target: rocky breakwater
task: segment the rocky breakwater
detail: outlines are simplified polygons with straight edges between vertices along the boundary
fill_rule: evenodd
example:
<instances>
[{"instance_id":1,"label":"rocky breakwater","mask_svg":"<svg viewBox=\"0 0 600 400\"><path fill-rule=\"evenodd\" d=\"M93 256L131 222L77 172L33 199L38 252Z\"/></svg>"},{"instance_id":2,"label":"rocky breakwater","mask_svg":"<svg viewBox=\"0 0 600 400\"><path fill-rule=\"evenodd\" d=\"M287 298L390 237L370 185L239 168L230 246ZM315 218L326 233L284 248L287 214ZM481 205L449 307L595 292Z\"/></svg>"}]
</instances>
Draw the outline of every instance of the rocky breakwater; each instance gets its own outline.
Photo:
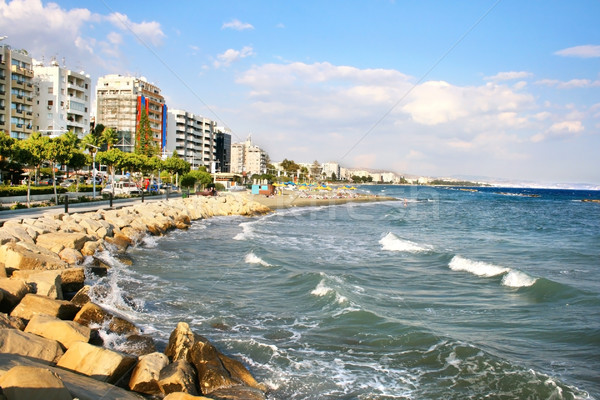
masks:
<instances>
[{"instance_id":1,"label":"rocky breakwater","mask_svg":"<svg viewBox=\"0 0 600 400\"><path fill-rule=\"evenodd\" d=\"M0 399L42 398L47 399L128 399L151 398L180 399L265 399L265 387L256 381L242 363L221 353L210 341L194 332L182 321L172 333L165 353L157 352L152 338L142 334L133 323L92 302L94 291L102 288L86 286L86 274L101 273L107 268L96 255L103 251L123 252L146 235L162 235L172 229L186 229L195 220L214 216L241 215L251 216L271 212L269 208L241 197L224 196L215 198L198 197L141 204L116 210L111 209L79 214L49 214L37 219L9 220L0 229L0 389ZM125 337L129 350L121 351L104 347L100 330Z\"/></svg>"}]
</instances>

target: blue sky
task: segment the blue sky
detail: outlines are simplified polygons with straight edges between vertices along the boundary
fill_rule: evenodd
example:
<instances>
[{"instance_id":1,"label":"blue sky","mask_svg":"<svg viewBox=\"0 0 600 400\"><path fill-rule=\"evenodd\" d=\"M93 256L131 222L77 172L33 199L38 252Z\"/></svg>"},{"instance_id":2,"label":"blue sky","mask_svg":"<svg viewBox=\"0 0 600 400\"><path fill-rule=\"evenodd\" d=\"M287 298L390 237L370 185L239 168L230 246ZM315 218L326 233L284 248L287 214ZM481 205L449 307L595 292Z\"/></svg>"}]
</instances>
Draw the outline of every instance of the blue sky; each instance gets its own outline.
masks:
<instances>
[{"instance_id":1,"label":"blue sky","mask_svg":"<svg viewBox=\"0 0 600 400\"><path fill-rule=\"evenodd\" d=\"M53 56L72 69L89 72L94 83L102 74L115 73L143 76L160 87L170 108L180 108L210 118L231 129L236 142L251 134L254 142L268 151L273 162L286 158L299 162L338 161L344 166L393 170L400 173L435 176L478 176L544 183L600 183L600 3L596 1L387 1L188 1L172 2L74 1L44 2L33 0L0 1L0 36L8 36L4 43L28 50L34 58L49 60Z\"/></svg>"}]
</instances>

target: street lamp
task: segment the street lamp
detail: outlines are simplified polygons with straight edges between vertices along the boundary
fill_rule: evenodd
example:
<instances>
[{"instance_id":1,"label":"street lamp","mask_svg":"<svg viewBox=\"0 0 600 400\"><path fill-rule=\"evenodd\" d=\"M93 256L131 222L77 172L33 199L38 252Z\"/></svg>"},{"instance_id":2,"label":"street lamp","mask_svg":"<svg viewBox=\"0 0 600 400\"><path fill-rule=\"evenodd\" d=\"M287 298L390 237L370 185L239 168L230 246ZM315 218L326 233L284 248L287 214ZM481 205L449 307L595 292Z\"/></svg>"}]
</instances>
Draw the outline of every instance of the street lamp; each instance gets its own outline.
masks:
<instances>
[{"instance_id":1,"label":"street lamp","mask_svg":"<svg viewBox=\"0 0 600 400\"><path fill-rule=\"evenodd\" d=\"M90 144L86 144L86 145L95 149L93 153L92 152L93 161L92 165L93 173L93 198L95 201L96 195L96 175L95 160L96 154L99 149L99 147Z\"/></svg>"}]
</instances>

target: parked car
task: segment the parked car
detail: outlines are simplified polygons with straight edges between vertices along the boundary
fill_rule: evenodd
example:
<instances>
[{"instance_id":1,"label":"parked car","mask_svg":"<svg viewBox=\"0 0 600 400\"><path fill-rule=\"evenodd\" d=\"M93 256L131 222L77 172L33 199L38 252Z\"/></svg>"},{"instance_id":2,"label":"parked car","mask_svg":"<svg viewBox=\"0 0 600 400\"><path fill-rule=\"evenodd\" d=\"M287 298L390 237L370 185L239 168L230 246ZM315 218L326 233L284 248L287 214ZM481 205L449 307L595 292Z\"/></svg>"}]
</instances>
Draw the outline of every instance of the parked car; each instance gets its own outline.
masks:
<instances>
[{"instance_id":1,"label":"parked car","mask_svg":"<svg viewBox=\"0 0 600 400\"><path fill-rule=\"evenodd\" d=\"M70 179L66 179L62 182L60 184L61 187L68 187L72 185L76 185L77 183L77 179L73 178L68 178ZM81 179L80 182L81 184Z\"/></svg>"},{"instance_id":2,"label":"parked car","mask_svg":"<svg viewBox=\"0 0 600 400\"><path fill-rule=\"evenodd\" d=\"M134 182L117 182L113 184L109 184L104 188L102 189L101 194L107 194L114 193L114 195L141 195L141 191Z\"/></svg>"}]
</instances>

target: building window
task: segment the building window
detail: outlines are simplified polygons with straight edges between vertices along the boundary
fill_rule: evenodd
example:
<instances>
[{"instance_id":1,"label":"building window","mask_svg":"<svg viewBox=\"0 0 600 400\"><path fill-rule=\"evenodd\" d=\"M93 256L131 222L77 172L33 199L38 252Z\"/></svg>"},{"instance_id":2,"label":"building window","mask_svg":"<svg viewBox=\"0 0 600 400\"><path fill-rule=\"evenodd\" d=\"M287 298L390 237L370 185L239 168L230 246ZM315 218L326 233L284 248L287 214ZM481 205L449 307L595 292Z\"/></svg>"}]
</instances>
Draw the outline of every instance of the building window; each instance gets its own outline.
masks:
<instances>
[{"instance_id":1,"label":"building window","mask_svg":"<svg viewBox=\"0 0 600 400\"><path fill-rule=\"evenodd\" d=\"M53 106L53 100L48 100L47 106L48 105L49 106Z\"/></svg>"},{"instance_id":2,"label":"building window","mask_svg":"<svg viewBox=\"0 0 600 400\"><path fill-rule=\"evenodd\" d=\"M53 94L53 88L54 87L50 86L48 88L48 94Z\"/></svg>"}]
</instances>

